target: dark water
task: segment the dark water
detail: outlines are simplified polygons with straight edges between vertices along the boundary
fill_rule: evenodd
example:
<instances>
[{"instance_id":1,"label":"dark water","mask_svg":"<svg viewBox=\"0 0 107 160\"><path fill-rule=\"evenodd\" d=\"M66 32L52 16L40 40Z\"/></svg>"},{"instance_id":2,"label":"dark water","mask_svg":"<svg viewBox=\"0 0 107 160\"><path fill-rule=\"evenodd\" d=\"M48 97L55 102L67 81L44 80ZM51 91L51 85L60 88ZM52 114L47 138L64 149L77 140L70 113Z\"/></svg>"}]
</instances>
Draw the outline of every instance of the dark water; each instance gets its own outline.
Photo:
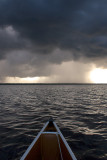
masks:
<instances>
[{"instance_id":1,"label":"dark water","mask_svg":"<svg viewBox=\"0 0 107 160\"><path fill-rule=\"evenodd\" d=\"M67 141L72 149L78 160L107 160L107 85L1 85L0 88L0 160L19 160L22 155L40 130L43 126L46 121L52 116L56 122Z\"/></svg>"}]
</instances>

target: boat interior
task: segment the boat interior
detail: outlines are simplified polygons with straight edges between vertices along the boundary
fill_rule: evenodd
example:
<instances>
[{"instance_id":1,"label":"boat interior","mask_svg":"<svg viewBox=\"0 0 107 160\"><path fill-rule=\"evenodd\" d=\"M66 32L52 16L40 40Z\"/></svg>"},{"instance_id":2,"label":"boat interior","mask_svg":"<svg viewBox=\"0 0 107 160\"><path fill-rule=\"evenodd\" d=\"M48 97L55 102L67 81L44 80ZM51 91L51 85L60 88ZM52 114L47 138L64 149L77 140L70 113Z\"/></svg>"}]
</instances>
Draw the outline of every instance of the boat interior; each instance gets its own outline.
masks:
<instances>
[{"instance_id":1,"label":"boat interior","mask_svg":"<svg viewBox=\"0 0 107 160\"><path fill-rule=\"evenodd\" d=\"M53 123L49 123L42 133L41 134L40 136L30 151L25 159L26 160L72 160L71 156L68 151L61 137L58 133Z\"/></svg>"}]
</instances>

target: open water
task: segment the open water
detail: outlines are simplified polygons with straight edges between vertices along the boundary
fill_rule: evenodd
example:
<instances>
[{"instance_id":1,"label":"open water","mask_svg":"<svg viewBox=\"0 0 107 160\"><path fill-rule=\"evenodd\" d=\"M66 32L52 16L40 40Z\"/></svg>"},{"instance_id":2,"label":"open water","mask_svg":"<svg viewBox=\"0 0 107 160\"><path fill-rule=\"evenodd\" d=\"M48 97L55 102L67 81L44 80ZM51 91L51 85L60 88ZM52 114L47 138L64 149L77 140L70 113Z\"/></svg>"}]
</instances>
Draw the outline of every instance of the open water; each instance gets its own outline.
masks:
<instances>
[{"instance_id":1,"label":"open water","mask_svg":"<svg viewBox=\"0 0 107 160\"><path fill-rule=\"evenodd\" d=\"M51 117L53 117L74 153L78 160L107 160L107 85L0 85L0 160L19 160L22 155L41 129L47 120Z\"/></svg>"}]
</instances>

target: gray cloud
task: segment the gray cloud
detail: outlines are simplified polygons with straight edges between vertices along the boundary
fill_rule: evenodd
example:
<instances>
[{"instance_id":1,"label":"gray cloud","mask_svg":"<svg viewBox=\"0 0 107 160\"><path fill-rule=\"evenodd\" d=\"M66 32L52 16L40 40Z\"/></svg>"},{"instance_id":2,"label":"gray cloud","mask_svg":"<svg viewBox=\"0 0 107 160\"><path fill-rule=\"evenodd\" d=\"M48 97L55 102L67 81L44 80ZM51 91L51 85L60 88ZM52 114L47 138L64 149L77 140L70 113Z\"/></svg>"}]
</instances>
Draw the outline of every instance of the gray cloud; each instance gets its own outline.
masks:
<instances>
[{"instance_id":1,"label":"gray cloud","mask_svg":"<svg viewBox=\"0 0 107 160\"><path fill-rule=\"evenodd\" d=\"M107 4L106 0L100 1L101 0L87 1L82 0L82 1L77 0L73 1L69 0L65 1L65 0L61 1L59 0L54 2L47 0L36 1L32 0L26 0L26 2L21 0L6 0L0 2L0 24L3 26L12 26L20 35L22 39L29 39L37 48L40 53L47 53L56 48L72 50L81 51L88 57L93 56L86 52L93 52L95 56L95 49L97 52L96 57L100 57L100 52L103 51L101 56L105 56L105 52L106 46L103 45L97 48L98 40L105 44L107 41L107 39L103 40L103 42L98 38L101 36L105 36L107 33L107 12L106 10ZM12 46L17 47L15 48L22 46L17 44ZM10 46L11 50L12 48L11 44L8 44Z\"/></svg>"},{"instance_id":2,"label":"gray cloud","mask_svg":"<svg viewBox=\"0 0 107 160\"><path fill-rule=\"evenodd\" d=\"M28 46L28 41L24 39L19 36L18 32L16 32L11 26L7 26L3 28L0 28L0 58L4 58L6 53L7 55L10 51L17 50L25 48L28 48L29 44Z\"/></svg>"},{"instance_id":3,"label":"gray cloud","mask_svg":"<svg viewBox=\"0 0 107 160\"><path fill-rule=\"evenodd\" d=\"M49 65L54 64L60 64L63 62L72 60L79 61L77 60L89 61L97 64L106 67L105 61L107 57L107 0L80 0L82 1L76 0L56 0L52 1L48 0L25 0L1 0L0 3L0 60L6 60L5 63L4 68L8 68L6 72L6 75L10 74L12 76L18 75L21 77L29 75L29 76L40 75L38 76L51 74L51 69L49 69ZM26 67L25 66L29 68L25 73ZM23 70L19 69L23 67Z\"/></svg>"}]
</instances>

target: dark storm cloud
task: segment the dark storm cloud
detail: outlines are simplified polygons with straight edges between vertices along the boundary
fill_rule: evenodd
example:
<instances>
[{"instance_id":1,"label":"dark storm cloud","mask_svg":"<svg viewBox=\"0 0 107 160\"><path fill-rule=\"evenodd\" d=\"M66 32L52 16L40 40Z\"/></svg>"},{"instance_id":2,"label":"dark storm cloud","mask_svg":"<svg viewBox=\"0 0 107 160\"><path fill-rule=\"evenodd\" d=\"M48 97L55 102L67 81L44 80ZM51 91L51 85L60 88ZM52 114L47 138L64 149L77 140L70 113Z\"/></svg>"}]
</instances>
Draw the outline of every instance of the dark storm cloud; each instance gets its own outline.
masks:
<instances>
[{"instance_id":1,"label":"dark storm cloud","mask_svg":"<svg viewBox=\"0 0 107 160\"><path fill-rule=\"evenodd\" d=\"M40 58L38 58L43 60L47 59L47 60L55 62L55 57L54 60L50 58L55 50L58 48L61 50L65 51L65 54L56 58L56 63L60 63L70 58L76 60L82 57L88 58L92 60L101 58L105 58L107 55L107 1L105 0L53 0L55 1L47 0L0 0L0 24L2 32L0 32L0 57L8 53L7 51L11 51L19 49L24 49L28 48L30 52L39 54ZM5 27L11 26L18 35L10 35L5 32ZM43 57L48 54L50 59ZM71 54L66 54L67 50Z\"/></svg>"},{"instance_id":2,"label":"dark storm cloud","mask_svg":"<svg viewBox=\"0 0 107 160\"><path fill-rule=\"evenodd\" d=\"M1 60L3 58L5 58L5 54L6 54L8 50L8 53L13 50L17 50L22 49L27 47L28 45L27 46L28 42L24 39L19 37L18 33L13 30L12 27L7 27L3 28L0 28L0 56Z\"/></svg>"}]
</instances>

